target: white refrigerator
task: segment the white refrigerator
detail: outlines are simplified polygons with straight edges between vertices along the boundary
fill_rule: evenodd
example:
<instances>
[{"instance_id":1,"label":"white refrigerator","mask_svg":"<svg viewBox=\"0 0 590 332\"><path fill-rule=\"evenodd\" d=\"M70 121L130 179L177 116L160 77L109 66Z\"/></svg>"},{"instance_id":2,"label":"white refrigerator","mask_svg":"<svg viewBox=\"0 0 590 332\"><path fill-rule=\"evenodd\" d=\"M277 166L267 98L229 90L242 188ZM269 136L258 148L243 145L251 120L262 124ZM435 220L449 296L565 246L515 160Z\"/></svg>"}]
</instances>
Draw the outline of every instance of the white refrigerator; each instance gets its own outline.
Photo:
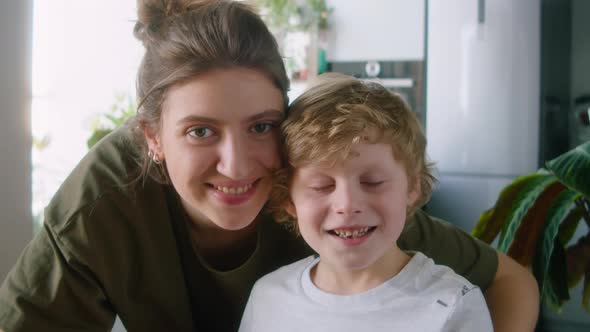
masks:
<instances>
[{"instance_id":1,"label":"white refrigerator","mask_svg":"<svg viewBox=\"0 0 590 332\"><path fill-rule=\"evenodd\" d=\"M516 177L536 170L538 165L540 97L540 0L429 0L427 8L427 55L426 122L428 145L427 153L437 166L439 185L427 208L430 213L448 220L467 231L471 231L480 213L493 205L501 189Z\"/></svg>"}]
</instances>

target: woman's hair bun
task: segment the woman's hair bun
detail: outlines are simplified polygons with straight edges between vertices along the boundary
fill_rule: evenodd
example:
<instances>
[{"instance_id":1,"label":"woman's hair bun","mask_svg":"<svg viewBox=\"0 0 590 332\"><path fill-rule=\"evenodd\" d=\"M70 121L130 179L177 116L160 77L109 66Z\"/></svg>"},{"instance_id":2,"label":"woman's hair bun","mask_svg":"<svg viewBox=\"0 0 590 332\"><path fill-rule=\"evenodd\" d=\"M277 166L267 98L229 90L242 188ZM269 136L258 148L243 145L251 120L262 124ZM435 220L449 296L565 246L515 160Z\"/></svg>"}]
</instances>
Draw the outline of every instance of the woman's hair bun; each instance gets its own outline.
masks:
<instances>
[{"instance_id":1,"label":"woman's hair bun","mask_svg":"<svg viewBox=\"0 0 590 332\"><path fill-rule=\"evenodd\" d=\"M167 27L167 23L171 17L187 11L194 3L200 1L180 0L137 0L137 11L138 19L134 28L134 36L145 44L159 37L165 35L165 31Z\"/></svg>"}]
</instances>

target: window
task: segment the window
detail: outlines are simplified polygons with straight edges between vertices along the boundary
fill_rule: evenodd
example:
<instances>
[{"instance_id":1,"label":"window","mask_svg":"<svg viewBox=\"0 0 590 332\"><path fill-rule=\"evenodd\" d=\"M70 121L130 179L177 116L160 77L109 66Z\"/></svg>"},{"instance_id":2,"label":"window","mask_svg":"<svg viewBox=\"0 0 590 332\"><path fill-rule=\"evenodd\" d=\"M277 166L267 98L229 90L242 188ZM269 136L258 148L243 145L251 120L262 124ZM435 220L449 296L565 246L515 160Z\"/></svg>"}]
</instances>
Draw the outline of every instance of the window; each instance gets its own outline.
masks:
<instances>
[{"instance_id":1,"label":"window","mask_svg":"<svg viewBox=\"0 0 590 332\"><path fill-rule=\"evenodd\" d=\"M33 166L33 214L38 227L42 219L42 211L61 183L87 151L86 141L91 136L93 118L110 110L118 95L124 95L135 98L135 75L143 53L143 45L132 36L136 17L136 1L104 0L34 0L33 53L33 98L31 111L33 142L32 156Z\"/></svg>"}]
</instances>

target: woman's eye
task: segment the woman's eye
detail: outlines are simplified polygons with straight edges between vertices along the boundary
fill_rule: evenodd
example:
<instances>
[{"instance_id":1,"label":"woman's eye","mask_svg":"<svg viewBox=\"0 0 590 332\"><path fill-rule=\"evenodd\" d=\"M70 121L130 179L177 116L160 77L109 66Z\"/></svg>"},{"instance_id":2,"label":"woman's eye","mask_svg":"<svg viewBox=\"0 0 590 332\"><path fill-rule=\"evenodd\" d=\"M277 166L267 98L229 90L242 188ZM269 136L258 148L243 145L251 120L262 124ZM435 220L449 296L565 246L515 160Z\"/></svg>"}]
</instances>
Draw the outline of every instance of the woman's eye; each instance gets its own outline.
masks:
<instances>
[{"instance_id":1,"label":"woman's eye","mask_svg":"<svg viewBox=\"0 0 590 332\"><path fill-rule=\"evenodd\" d=\"M189 135L193 137L200 138L206 138L211 136L212 134L213 136L213 131L210 129L206 127L196 127L198 128L194 128L189 131Z\"/></svg>"},{"instance_id":2,"label":"woman's eye","mask_svg":"<svg viewBox=\"0 0 590 332\"><path fill-rule=\"evenodd\" d=\"M270 123L257 123L259 124L255 124L251 129L251 131L258 134L262 134L266 133L270 131L274 128L274 124Z\"/></svg>"},{"instance_id":3,"label":"woman's eye","mask_svg":"<svg viewBox=\"0 0 590 332\"><path fill-rule=\"evenodd\" d=\"M365 181L361 183L363 184L370 187L376 187L384 183L384 181Z\"/></svg>"}]
</instances>

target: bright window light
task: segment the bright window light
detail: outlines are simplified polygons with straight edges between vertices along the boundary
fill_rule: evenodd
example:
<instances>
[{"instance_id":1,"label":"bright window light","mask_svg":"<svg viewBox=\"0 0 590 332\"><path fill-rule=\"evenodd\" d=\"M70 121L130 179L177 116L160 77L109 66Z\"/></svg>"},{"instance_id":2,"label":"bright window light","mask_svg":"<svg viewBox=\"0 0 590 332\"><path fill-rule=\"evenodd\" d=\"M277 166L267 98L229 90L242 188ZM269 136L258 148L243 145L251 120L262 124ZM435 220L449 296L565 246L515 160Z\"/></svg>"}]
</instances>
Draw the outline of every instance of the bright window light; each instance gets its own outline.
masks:
<instances>
[{"instance_id":1,"label":"bright window light","mask_svg":"<svg viewBox=\"0 0 590 332\"><path fill-rule=\"evenodd\" d=\"M32 129L34 145L32 149L33 171L33 213L38 224L41 219L42 211L61 183L87 151L86 141L91 135L91 124L97 115L107 113L116 101L116 96L123 95L135 98L135 76L143 51L141 43L133 37L133 28L136 17L136 1L104 0L34 0Z\"/></svg>"}]
</instances>

